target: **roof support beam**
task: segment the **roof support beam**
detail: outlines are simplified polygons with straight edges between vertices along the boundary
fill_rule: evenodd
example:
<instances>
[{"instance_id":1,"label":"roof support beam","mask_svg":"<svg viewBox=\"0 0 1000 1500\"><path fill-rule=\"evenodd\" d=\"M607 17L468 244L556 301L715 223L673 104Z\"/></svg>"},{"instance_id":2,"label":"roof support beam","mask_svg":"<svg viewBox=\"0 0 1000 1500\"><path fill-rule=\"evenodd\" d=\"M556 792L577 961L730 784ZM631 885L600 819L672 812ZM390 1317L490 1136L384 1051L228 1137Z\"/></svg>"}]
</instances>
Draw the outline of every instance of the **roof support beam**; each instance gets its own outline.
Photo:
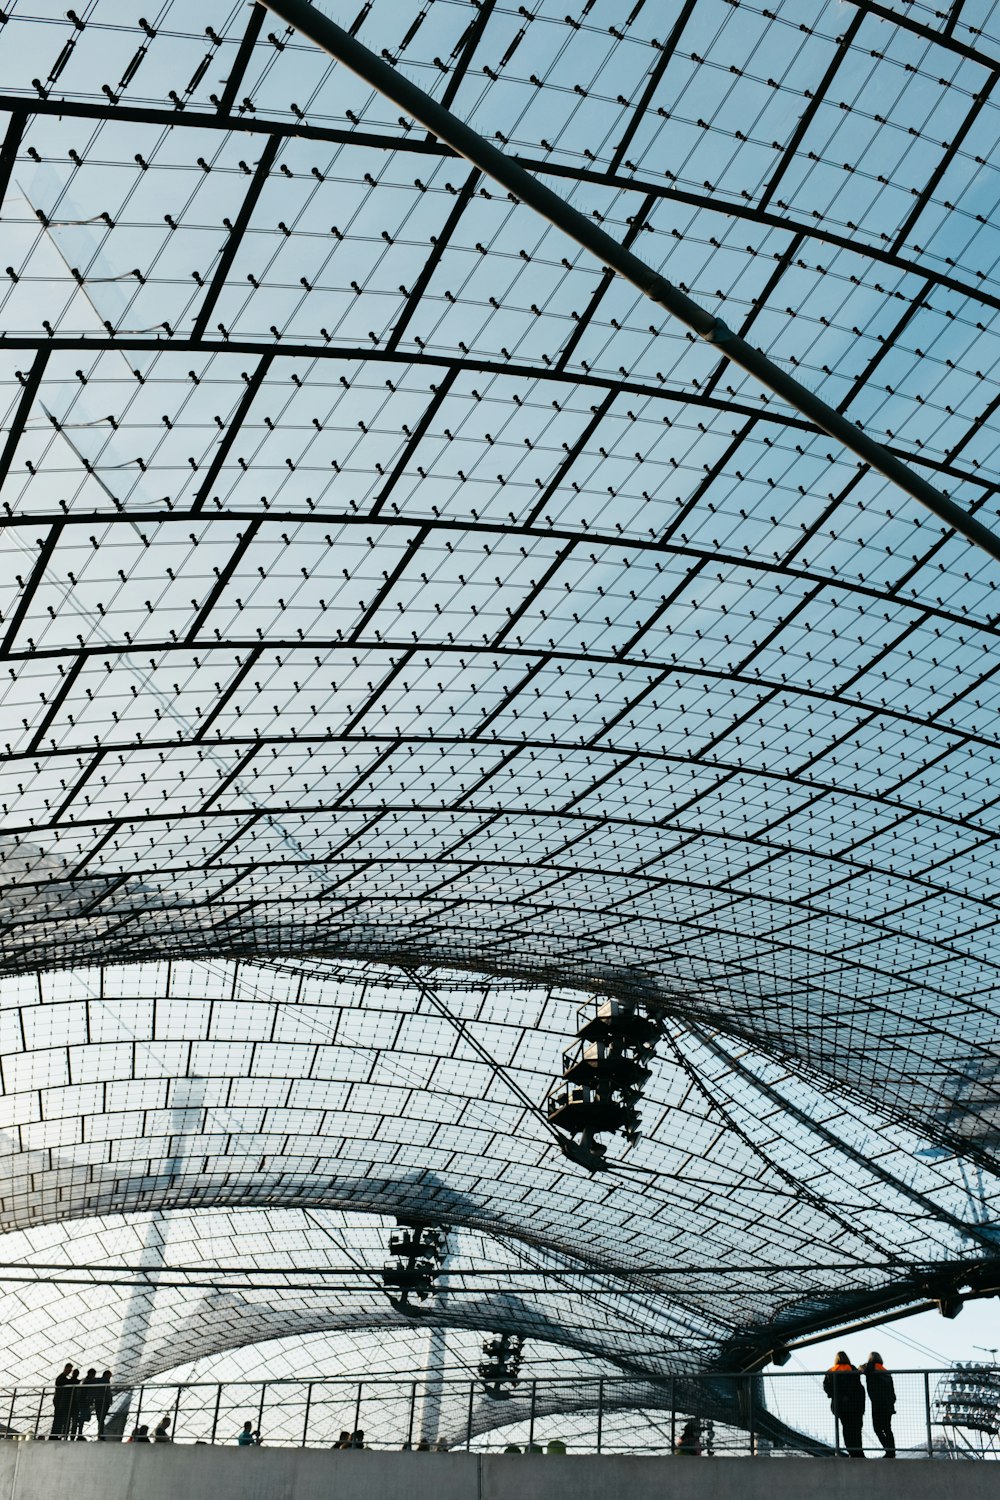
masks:
<instances>
[{"instance_id":1,"label":"roof support beam","mask_svg":"<svg viewBox=\"0 0 1000 1500\"><path fill-rule=\"evenodd\" d=\"M240 432L244 421L269 371L273 355L269 350L263 353L253 374L248 380L244 394L238 407L217 446L205 476L191 505L192 514L201 511L208 500L234 443Z\"/></svg>"},{"instance_id":2,"label":"roof support beam","mask_svg":"<svg viewBox=\"0 0 1000 1500\"><path fill-rule=\"evenodd\" d=\"M233 264L270 171L273 166L282 142L277 136L271 136L263 149L239 214L231 229L228 239L218 261L213 278L194 323L193 338L203 339L209 321Z\"/></svg>"},{"instance_id":3,"label":"roof support beam","mask_svg":"<svg viewBox=\"0 0 1000 1500\"><path fill-rule=\"evenodd\" d=\"M940 31L921 21L914 15L904 14L877 0L848 0L849 3L859 7L868 15L874 16L892 25L911 32L928 42L987 67L994 68L1000 67L1000 59L984 55L971 45L957 40L950 31L948 24Z\"/></svg>"},{"instance_id":4,"label":"roof support beam","mask_svg":"<svg viewBox=\"0 0 1000 1500\"><path fill-rule=\"evenodd\" d=\"M0 490L7 479L16 449L23 435L25 427L41 383L48 360L50 351L42 346L35 354L30 371L22 382L22 394L0 457Z\"/></svg>"},{"instance_id":5,"label":"roof support beam","mask_svg":"<svg viewBox=\"0 0 1000 1500\"><path fill-rule=\"evenodd\" d=\"M988 102L1000 75L1000 71L992 71L988 77L951 141L946 147L935 168L913 206L909 214L897 233L891 247L896 254L902 251L910 234L956 156L981 112Z\"/></svg>"},{"instance_id":6,"label":"roof support beam","mask_svg":"<svg viewBox=\"0 0 1000 1500\"><path fill-rule=\"evenodd\" d=\"M444 108L450 108L464 79L489 19L495 7L496 0L482 0L476 17L460 40L461 53L449 79L443 98Z\"/></svg>"},{"instance_id":7,"label":"roof support beam","mask_svg":"<svg viewBox=\"0 0 1000 1500\"><path fill-rule=\"evenodd\" d=\"M556 368L561 372L567 368L568 363L578 344L587 331L608 289L614 280L614 273L606 268L584 313L580 315L556 362ZM646 195L641 206L633 216L630 226L622 241L623 248L630 250L656 204L656 196L650 193Z\"/></svg>"},{"instance_id":8,"label":"roof support beam","mask_svg":"<svg viewBox=\"0 0 1000 1500\"><path fill-rule=\"evenodd\" d=\"M0 656L7 657L11 652L20 629L29 611L36 592L43 578L63 529L62 522L56 522L51 527L45 539L39 543L40 550L31 573L22 589L14 610L9 620L7 630L0 645ZM29 641L29 646L33 648L33 643Z\"/></svg>"},{"instance_id":9,"label":"roof support beam","mask_svg":"<svg viewBox=\"0 0 1000 1500\"><path fill-rule=\"evenodd\" d=\"M479 170L474 170L464 184L441 232L433 241L433 247L410 291L403 309L386 343L387 350L395 351L419 304L472 196L480 177Z\"/></svg>"},{"instance_id":10,"label":"roof support beam","mask_svg":"<svg viewBox=\"0 0 1000 1500\"><path fill-rule=\"evenodd\" d=\"M0 154L0 208L2 208L27 120L27 111L23 108L12 111Z\"/></svg>"},{"instance_id":11,"label":"roof support beam","mask_svg":"<svg viewBox=\"0 0 1000 1500\"><path fill-rule=\"evenodd\" d=\"M228 116L236 100L236 95L241 85L255 45L261 31L265 13L264 8L254 4L244 35L241 40L222 94L217 103L217 113L222 116Z\"/></svg>"},{"instance_id":12,"label":"roof support beam","mask_svg":"<svg viewBox=\"0 0 1000 1500\"><path fill-rule=\"evenodd\" d=\"M432 387L433 394L421 417L409 436L407 442L368 512L371 518L377 517L388 501L440 409L458 375L458 370L452 365L441 382Z\"/></svg>"},{"instance_id":13,"label":"roof support beam","mask_svg":"<svg viewBox=\"0 0 1000 1500\"><path fill-rule=\"evenodd\" d=\"M965 0L953 0L953 2L947 20L943 29L943 35L947 37L951 37L959 20L964 6Z\"/></svg>"},{"instance_id":14,"label":"roof support beam","mask_svg":"<svg viewBox=\"0 0 1000 1500\"><path fill-rule=\"evenodd\" d=\"M806 105L782 153L775 170L758 200L758 206L763 210L769 205L781 181L792 162L813 120L824 101L838 70L848 55L864 18L863 13L858 11L852 19L838 45L825 74Z\"/></svg>"},{"instance_id":15,"label":"roof support beam","mask_svg":"<svg viewBox=\"0 0 1000 1500\"><path fill-rule=\"evenodd\" d=\"M510 159L305 0L263 0L269 9L347 67L485 173L695 333L878 472L933 513L948 526L1000 562L1000 538L828 404L655 271L541 181Z\"/></svg>"},{"instance_id":16,"label":"roof support beam","mask_svg":"<svg viewBox=\"0 0 1000 1500\"><path fill-rule=\"evenodd\" d=\"M642 122L669 64L675 53L683 32L693 11L696 0L685 0L671 31L661 48L659 57L651 70L644 90L612 158L609 170L614 174L619 170L632 141Z\"/></svg>"}]
</instances>

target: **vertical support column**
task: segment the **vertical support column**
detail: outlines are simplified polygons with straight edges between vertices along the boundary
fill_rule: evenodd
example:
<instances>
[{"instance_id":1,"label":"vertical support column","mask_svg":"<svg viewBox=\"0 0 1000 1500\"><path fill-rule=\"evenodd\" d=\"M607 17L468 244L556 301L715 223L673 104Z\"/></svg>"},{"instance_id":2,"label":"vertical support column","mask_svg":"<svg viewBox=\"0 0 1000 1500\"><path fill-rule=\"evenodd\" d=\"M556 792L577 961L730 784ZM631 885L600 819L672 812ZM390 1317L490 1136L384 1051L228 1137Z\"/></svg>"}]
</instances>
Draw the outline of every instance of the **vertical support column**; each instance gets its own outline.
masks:
<instances>
[{"instance_id":1,"label":"vertical support column","mask_svg":"<svg viewBox=\"0 0 1000 1500\"><path fill-rule=\"evenodd\" d=\"M307 1443L307 1439L309 1420L313 1389L313 1383L311 1380L307 1385L306 1401L305 1406L303 1430L301 1442L300 1446L305 1447Z\"/></svg>"},{"instance_id":2,"label":"vertical support column","mask_svg":"<svg viewBox=\"0 0 1000 1500\"><path fill-rule=\"evenodd\" d=\"M598 1384L597 1434L596 1450L599 1456L602 1451L604 1403L604 1378L600 1377Z\"/></svg>"},{"instance_id":3,"label":"vertical support column","mask_svg":"<svg viewBox=\"0 0 1000 1500\"><path fill-rule=\"evenodd\" d=\"M671 1445L671 1454L673 1455L676 1450L676 1384L675 1377L671 1376L669 1393L670 1399L671 1425L670 1439Z\"/></svg>"}]
</instances>

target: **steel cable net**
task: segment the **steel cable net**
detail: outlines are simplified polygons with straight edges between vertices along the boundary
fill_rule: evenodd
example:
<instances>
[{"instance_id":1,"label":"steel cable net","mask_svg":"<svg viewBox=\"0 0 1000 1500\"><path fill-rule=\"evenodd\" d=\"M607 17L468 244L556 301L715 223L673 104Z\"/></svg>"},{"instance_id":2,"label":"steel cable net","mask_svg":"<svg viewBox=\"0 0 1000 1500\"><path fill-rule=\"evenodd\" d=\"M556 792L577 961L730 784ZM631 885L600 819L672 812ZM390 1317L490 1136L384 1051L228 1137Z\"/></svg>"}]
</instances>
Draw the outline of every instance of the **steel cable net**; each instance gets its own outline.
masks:
<instances>
[{"instance_id":1,"label":"steel cable net","mask_svg":"<svg viewBox=\"0 0 1000 1500\"><path fill-rule=\"evenodd\" d=\"M996 588L992 563L325 56L258 7L165 3L141 22L98 0L76 13L42 3L0 17L0 212L5 226L0 353L0 891L9 1227L204 1202L426 1209L428 1170L455 1223L504 1232L547 1252L660 1265L738 1232L756 1271L738 1279L744 1307L701 1289L688 1343L717 1352L835 1308L844 1273L821 1270L825 1252L916 1295L927 1265L988 1256L997 1113L995 904ZM538 3L361 0L328 13L982 520L994 524L998 376L995 188L1000 22L988 1L894 14L826 0ZM410 983L413 969L431 977L540 1107L576 1032L581 993L615 996L669 1017L632 1160L670 1177L590 1182L555 1155L542 1122ZM170 1168L176 1080L205 1079L204 1109L246 1112L228 1147L206 1123L205 1168ZM342 1002L356 1032L331 1080L310 1072ZM971 1193L954 1161L912 1158L930 1142L974 1154L982 1174ZM777 1296L768 1257L777 1241L809 1270ZM382 970L363 1009L353 1004L363 960L399 966L402 990ZM902 1226L890 1257L880 1219L888 1191ZM257 1012L290 1027L277 1063ZM871 1133L889 1142L890 1165L870 1168ZM340 1143L320 1157L309 1138L317 1127ZM268 1111L293 1113L276 1142ZM409 1118L416 1087L430 1113Z\"/></svg>"},{"instance_id":2,"label":"steel cable net","mask_svg":"<svg viewBox=\"0 0 1000 1500\"><path fill-rule=\"evenodd\" d=\"M626 1152L621 1140L597 1178L566 1160L540 1107L579 1011L579 993L444 975L431 1005L423 989L370 966L281 963L177 962L7 977L0 984L5 1102L0 1144L0 1308L21 1382L40 1381L66 1345L86 1347L132 1384L225 1349L324 1330L458 1328L479 1359L483 1329L527 1338L574 1358L578 1369L650 1378L742 1369L770 1348L841 1320L923 1301L996 1275L993 1233L998 1181L871 1111L854 1111L765 1054L681 1020L670 1020L642 1101L643 1132ZM396 1221L449 1226L433 1296L409 1318L392 1308L382 1273ZM732 1388L702 1391L709 1416L734 1421ZM467 1346L455 1367L475 1371ZM350 1353L335 1340L337 1370Z\"/></svg>"}]
</instances>

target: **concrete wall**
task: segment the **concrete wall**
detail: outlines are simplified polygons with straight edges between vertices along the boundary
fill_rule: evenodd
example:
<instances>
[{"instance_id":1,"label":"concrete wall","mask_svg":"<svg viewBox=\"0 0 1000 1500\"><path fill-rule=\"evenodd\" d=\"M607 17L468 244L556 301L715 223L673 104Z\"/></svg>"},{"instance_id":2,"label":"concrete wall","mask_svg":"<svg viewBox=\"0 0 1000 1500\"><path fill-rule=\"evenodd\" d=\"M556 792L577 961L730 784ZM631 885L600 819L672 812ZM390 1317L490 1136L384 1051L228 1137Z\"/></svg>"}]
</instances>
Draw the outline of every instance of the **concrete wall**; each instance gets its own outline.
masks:
<instances>
[{"instance_id":1,"label":"concrete wall","mask_svg":"<svg viewBox=\"0 0 1000 1500\"><path fill-rule=\"evenodd\" d=\"M683 1460L668 1458L382 1453L340 1453L318 1450L216 1448L188 1446L79 1445L13 1442L0 1444L0 1500L667 1500L673 1496L705 1500L857 1500L859 1487L876 1500L995 1500L998 1471L986 1462L870 1461L859 1474L856 1463L785 1459Z\"/></svg>"},{"instance_id":2,"label":"concrete wall","mask_svg":"<svg viewBox=\"0 0 1000 1500\"><path fill-rule=\"evenodd\" d=\"M674 1458L525 1457L521 1455L417 1454L335 1454L317 1449L149 1448L51 1443L3 1443L0 1447L0 1500L671 1500L853 1500L858 1500L859 1487L881 1500L995 1500L998 1472L988 1463L871 1463L861 1472L849 1460L825 1464L805 1458L703 1460L692 1463Z\"/></svg>"}]
</instances>

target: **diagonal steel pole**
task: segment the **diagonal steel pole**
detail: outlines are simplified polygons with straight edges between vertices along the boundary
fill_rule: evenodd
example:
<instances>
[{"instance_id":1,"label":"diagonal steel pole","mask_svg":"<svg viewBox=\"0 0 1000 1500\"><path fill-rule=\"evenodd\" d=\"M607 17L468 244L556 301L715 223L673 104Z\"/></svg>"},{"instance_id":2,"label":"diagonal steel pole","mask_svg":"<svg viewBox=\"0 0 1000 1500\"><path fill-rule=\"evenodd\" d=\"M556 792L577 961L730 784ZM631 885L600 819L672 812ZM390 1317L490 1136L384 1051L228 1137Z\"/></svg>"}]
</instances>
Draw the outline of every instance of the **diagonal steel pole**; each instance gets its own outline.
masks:
<instances>
[{"instance_id":1,"label":"diagonal steel pole","mask_svg":"<svg viewBox=\"0 0 1000 1500\"><path fill-rule=\"evenodd\" d=\"M937 516L946 525L1000 561L1000 538L868 435L852 421L842 415L650 267L528 171L517 164L306 0L257 0L301 34L339 61L450 147L571 238L706 341L817 426Z\"/></svg>"}]
</instances>

